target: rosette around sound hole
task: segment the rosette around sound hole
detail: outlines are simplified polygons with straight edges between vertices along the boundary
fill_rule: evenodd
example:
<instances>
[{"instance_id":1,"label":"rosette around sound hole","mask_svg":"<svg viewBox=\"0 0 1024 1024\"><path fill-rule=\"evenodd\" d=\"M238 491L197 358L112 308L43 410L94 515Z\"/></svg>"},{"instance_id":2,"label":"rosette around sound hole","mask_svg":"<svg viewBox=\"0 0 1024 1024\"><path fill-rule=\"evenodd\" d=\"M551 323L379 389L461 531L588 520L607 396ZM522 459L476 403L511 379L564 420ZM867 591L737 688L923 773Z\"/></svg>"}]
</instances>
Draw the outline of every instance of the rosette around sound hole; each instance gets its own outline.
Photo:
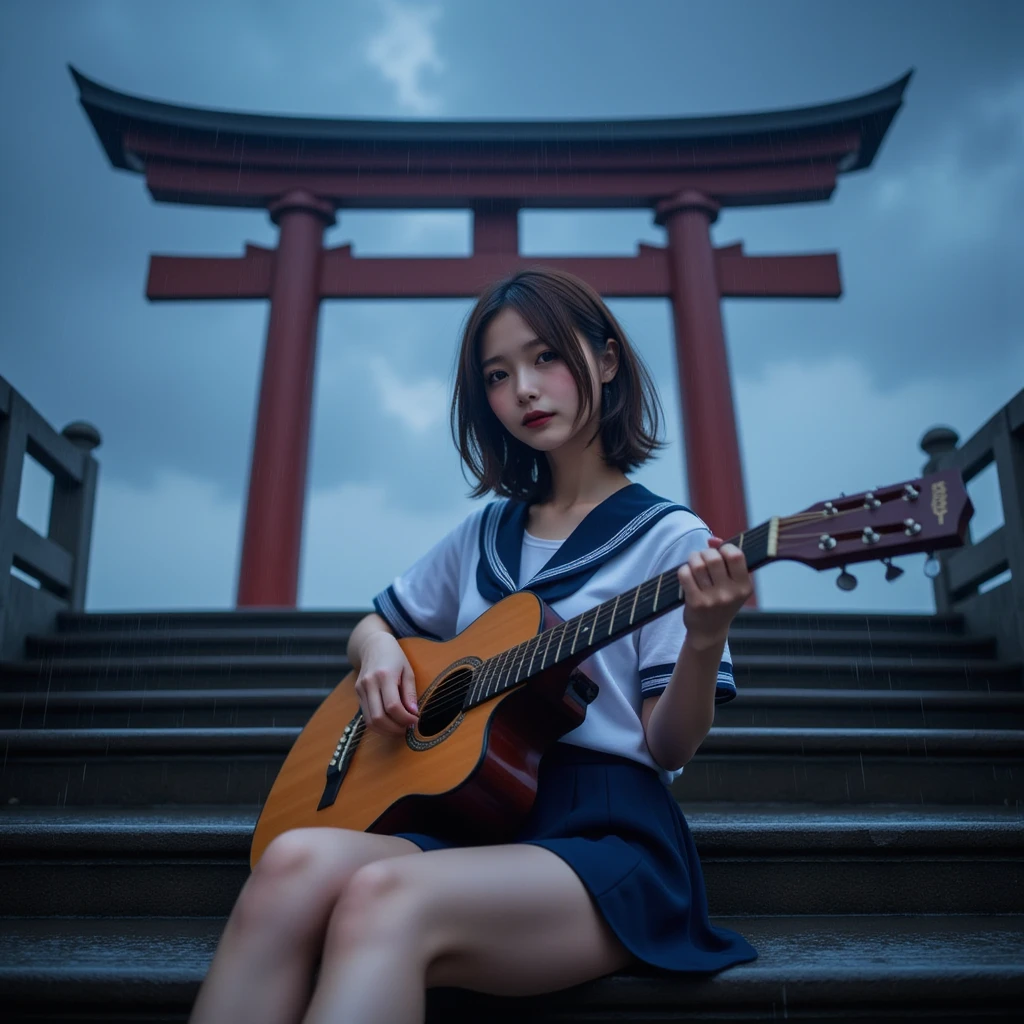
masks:
<instances>
[{"instance_id":1,"label":"rosette around sound hole","mask_svg":"<svg viewBox=\"0 0 1024 1024\"><path fill-rule=\"evenodd\" d=\"M441 681L432 689L426 702L421 708L417 730L421 736L427 737L435 735L443 730L461 713L467 695L473 680L473 670L467 666L458 669Z\"/></svg>"}]
</instances>

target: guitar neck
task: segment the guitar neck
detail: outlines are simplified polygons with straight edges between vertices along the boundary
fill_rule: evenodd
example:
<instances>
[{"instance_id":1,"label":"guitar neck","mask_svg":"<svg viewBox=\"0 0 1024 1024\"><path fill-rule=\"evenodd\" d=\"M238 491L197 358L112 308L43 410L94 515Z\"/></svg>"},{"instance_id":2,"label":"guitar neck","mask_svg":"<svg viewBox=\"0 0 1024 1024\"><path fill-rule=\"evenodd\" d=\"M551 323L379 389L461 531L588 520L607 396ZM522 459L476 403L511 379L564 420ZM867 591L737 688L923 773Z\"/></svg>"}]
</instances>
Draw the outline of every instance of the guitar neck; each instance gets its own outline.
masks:
<instances>
[{"instance_id":1,"label":"guitar neck","mask_svg":"<svg viewBox=\"0 0 1024 1024\"><path fill-rule=\"evenodd\" d=\"M469 708L489 700L542 671L558 665L576 666L591 654L684 603L684 593L678 579L678 565L601 604L538 634L534 637L491 658L478 669L465 706ZM754 570L775 558L779 518L772 519L727 541L743 550L749 570Z\"/></svg>"}]
</instances>

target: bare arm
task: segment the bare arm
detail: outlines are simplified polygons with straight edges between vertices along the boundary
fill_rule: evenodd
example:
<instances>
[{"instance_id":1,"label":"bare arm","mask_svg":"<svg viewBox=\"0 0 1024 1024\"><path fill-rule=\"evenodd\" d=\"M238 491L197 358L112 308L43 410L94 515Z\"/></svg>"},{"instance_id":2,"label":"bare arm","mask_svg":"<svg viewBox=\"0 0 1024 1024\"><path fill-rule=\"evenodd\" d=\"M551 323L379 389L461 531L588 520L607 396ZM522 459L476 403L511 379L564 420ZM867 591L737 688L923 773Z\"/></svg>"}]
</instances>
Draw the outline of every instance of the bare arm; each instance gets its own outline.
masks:
<instances>
[{"instance_id":1,"label":"bare arm","mask_svg":"<svg viewBox=\"0 0 1024 1024\"><path fill-rule=\"evenodd\" d=\"M695 553L678 569L678 578L685 595L683 618L687 631L668 686L662 694L644 700L641 715L649 750L657 763L673 772L692 758L709 731L714 719L717 674L732 619L753 590L743 552L736 546L712 535L707 549Z\"/></svg>"},{"instance_id":2,"label":"bare arm","mask_svg":"<svg viewBox=\"0 0 1024 1024\"><path fill-rule=\"evenodd\" d=\"M713 724L715 709L714 699L717 674L724 647L724 642L703 649L684 641L669 684L662 694L644 700L642 718L649 750L657 763L670 772L684 766L694 755Z\"/></svg>"},{"instance_id":3,"label":"bare arm","mask_svg":"<svg viewBox=\"0 0 1024 1024\"><path fill-rule=\"evenodd\" d=\"M354 670L358 673L363 661L366 640L372 635L383 632L393 636L393 631L385 620L375 612L372 612L359 621L351 633L347 646L347 656Z\"/></svg>"}]
</instances>

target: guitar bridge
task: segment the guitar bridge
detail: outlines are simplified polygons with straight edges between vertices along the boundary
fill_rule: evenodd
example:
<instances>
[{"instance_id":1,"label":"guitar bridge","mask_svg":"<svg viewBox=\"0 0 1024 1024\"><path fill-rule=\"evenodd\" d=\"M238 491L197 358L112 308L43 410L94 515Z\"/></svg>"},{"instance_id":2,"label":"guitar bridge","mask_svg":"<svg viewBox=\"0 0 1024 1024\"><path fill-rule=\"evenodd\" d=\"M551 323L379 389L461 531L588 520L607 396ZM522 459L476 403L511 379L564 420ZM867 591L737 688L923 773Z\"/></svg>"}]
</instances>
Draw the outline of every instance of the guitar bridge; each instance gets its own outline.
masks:
<instances>
[{"instance_id":1,"label":"guitar bridge","mask_svg":"<svg viewBox=\"0 0 1024 1024\"><path fill-rule=\"evenodd\" d=\"M326 771L326 783L317 810L321 810L333 804L350 765L351 760L363 731L363 715L361 707L346 727Z\"/></svg>"}]
</instances>

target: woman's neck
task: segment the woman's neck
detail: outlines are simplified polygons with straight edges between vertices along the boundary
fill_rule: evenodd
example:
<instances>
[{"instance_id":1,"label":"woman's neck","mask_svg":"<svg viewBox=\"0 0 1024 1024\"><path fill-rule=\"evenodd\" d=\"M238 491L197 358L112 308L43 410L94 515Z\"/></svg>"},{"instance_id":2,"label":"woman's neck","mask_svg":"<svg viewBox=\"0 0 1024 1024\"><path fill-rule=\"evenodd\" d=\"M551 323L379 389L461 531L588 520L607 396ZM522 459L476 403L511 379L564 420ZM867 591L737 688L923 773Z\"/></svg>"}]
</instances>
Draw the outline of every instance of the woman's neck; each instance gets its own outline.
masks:
<instances>
[{"instance_id":1,"label":"woman's neck","mask_svg":"<svg viewBox=\"0 0 1024 1024\"><path fill-rule=\"evenodd\" d=\"M612 494L631 483L622 471L605 463L598 438L593 444L579 452L567 452L563 449L556 452L548 452L548 458L552 479L552 487L549 498L538 504L556 514L569 514L581 508L593 508Z\"/></svg>"}]
</instances>

